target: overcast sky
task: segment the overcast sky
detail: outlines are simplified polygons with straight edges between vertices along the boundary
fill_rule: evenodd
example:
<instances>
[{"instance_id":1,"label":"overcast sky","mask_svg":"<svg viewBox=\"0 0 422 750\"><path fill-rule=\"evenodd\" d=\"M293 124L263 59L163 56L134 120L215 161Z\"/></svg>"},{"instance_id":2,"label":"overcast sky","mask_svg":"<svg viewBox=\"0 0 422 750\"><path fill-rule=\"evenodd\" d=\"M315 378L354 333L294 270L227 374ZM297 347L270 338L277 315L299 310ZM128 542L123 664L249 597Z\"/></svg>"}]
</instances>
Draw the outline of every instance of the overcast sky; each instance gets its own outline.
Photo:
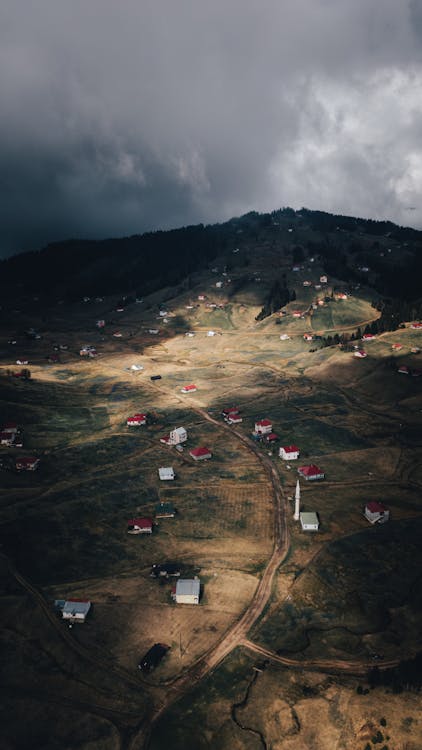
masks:
<instances>
[{"instance_id":1,"label":"overcast sky","mask_svg":"<svg viewBox=\"0 0 422 750\"><path fill-rule=\"evenodd\" d=\"M39 247L54 239L129 235L151 229L217 221L252 210L267 211L283 206L306 207L340 213L388 219L422 228L422 0L119 0L2 0L0 11L0 255Z\"/></svg>"}]
</instances>

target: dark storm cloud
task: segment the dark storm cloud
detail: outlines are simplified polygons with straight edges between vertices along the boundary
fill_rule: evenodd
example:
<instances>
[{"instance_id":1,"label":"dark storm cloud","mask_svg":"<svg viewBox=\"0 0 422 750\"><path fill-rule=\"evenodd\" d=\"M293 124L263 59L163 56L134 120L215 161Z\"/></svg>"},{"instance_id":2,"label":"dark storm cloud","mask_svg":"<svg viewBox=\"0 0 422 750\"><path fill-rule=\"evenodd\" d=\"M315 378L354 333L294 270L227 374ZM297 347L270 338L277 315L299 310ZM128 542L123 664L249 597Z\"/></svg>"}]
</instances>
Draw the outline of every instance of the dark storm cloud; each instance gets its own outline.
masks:
<instances>
[{"instance_id":1,"label":"dark storm cloud","mask_svg":"<svg viewBox=\"0 0 422 750\"><path fill-rule=\"evenodd\" d=\"M68 236L99 237L125 235L152 228L223 219L251 209L270 210L281 205L306 206L338 212L387 217L402 223L422 224L422 212L406 210L419 202L422 177L422 158L419 147L422 93L422 3L418 0L354 0L260 0L214 0L213 4L195 0L122 0L31 1L7 0L0 11L0 119L1 241L4 254Z\"/></svg>"}]
</instances>

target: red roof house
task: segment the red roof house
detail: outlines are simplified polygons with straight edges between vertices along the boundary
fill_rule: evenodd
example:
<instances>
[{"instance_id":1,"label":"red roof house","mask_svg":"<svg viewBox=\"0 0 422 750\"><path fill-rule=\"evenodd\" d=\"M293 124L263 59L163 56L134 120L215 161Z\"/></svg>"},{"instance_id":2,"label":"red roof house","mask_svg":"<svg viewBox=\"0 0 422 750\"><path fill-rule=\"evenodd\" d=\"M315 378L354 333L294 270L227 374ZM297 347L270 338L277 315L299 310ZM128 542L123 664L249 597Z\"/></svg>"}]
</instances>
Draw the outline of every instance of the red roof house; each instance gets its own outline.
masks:
<instances>
[{"instance_id":1,"label":"red roof house","mask_svg":"<svg viewBox=\"0 0 422 750\"><path fill-rule=\"evenodd\" d=\"M367 357L367 353L363 350L361 349L354 351L354 357L359 358L363 358Z\"/></svg>"},{"instance_id":2,"label":"red roof house","mask_svg":"<svg viewBox=\"0 0 422 750\"><path fill-rule=\"evenodd\" d=\"M209 459L213 456L209 448L205 447L199 447L189 451L189 455L196 461L200 460Z\"/></svg>"},{"instance_id":3,"label":"red roof house","mask_svg":"<svg viewBox=\"0 0 422 750\"><path fill-rule=\"evenodd\" d=\"M23 457L16 460L16 469L19 471L24 470L29 471L33 471L37 469L40 463L40 459L33 457Z\"/></svg>"},{"instance_id":4,"label":"red roof house","mask_svg":"<svg viewBox=\"0 0 422 750\"><path fill-rule=\"evenodd\" d=\"M403 374L409 375L410 373L410 371L408 366L402 365L397 370L398 373Z\"/></svg>"},{"instance_id":5,"label":"red roof house","mask_svg":"<svg viewBox=\"0 0 422 750\"><path fill-rule=\"evenodd\" d=\"M134 426L145 425L146 423L146 414L137 413L132 416L127 418L127 425L130 426Z\"/></svg>"},{"instance_id":6,"label":"red roof house","mask_svg":"<svg viewBox=\"0 0 422 750\"><path fill-rule=\"evenodd\" d=\"M325 478L325 473L317 466L312 464L304 466L298 468L298 472L305 480L310 481L319 480Z\"/></svg>"},{"instance_id":7,"label":"red roof house","mask_svg":"<svg viewBox=\"0 0 422 750\"><path fill-rule=\"evenodd\" d=\"M375 334L369 333L365 333L367 334L363 334L362 339L363 341L367 341L372 340L376 338Z\"/></svg>"},{"instance_id":8,"label":"red roof house","mask_svg":"<svg viewBox=\"0 0 422 750\"><path fill-rule=\"evenodd\" d=\"M265 440L268 442L273 442L278 440L279 438L277 434L272 432L265 436Z\"/></svg>"},{"instance_id":9,"label":"red roof house","mask_svg":"<svg viewBox=\"0 0 422 750\"><path fill-rule=\"evenodd\" d=\"M376 501L372 501L366 504L364 514L367 519L371 524L380 523L384 523L389 520L389 511L383 503Z\"/></svg>"},{"instance_id":10,"label":"red roof house","mask_svg":"<svg viewBox=\"0 0 422 750\"><path fill-rule=\"evenodd\" d=\"M141 517L129 520L127 524L127 530L129 534L152 534L153 522L152 518L146 517Z\"/></svg>"},{"instance_id":11,"label":"red roof house","mask_svg":"<svg viewBox=\"0 0 422 750\"><path fill-rule=\"evenodd\" d=\"M268 419L264 419L257 421L255 424L255 433L260 434L268 434L272 432L272 424L270 420Z\"/></svg>"},{"instance_id":12,"label":"red roof house","mask_svg":"<svg viewBox=\"0 0 422 750\"><path fill-rule=\"evenodd\" d=\"M410 328L415 329L422 329L422 322L412 322L410 326Z\"/></svg>"},{"instance_id":13,"label":"red roof house","mask_svg":"<svg viewBox=\"0 0 422 750\"><path fill-rule=\"evenodd\" d=\"M294 460L298 459L299 453L299 448L295 445L291 445L287 446L281 446L279 450L279 456L284 460Z\"/></svg>"},{"instance_id":14,"label":"red roof house","mask_svg":"<svg viewBox=\"0 0 422 750\"><path fill-rule=\"evenodd\" d=\"M197 386L195 384L192 384L184 386L183 387L181 390L182 393L188 393L193 392L197 390Z\"/></svg>"}]
</instances>

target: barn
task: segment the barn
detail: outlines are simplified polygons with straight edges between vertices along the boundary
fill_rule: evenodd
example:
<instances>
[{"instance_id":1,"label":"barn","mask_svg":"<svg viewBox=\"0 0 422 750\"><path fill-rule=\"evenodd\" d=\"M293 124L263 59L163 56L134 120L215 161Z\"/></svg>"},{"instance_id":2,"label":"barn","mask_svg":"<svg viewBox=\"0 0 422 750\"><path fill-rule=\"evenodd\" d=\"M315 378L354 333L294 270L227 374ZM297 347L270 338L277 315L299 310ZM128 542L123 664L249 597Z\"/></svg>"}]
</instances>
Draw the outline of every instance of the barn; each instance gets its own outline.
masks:
<instances>
[{"instance_id":1,"label":"barn","mask_svg":"<svg viewBox=\"0 0 422 750\"><path fill-rule=\"evenodd\" d=\"M196 577L192 579L178 579L173 595L174 600L179 604L198 604L200 596L200 579Z\"/></svg>"}]
</instances>

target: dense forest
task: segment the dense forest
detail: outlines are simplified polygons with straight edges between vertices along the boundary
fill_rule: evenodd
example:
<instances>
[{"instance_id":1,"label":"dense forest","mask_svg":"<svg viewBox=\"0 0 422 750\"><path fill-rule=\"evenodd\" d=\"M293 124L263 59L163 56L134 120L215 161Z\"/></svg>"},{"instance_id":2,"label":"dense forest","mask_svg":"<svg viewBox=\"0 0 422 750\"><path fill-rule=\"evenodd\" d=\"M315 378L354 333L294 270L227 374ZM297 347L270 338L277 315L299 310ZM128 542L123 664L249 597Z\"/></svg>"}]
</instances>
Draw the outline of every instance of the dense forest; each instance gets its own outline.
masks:
<instances>
[{"instance_id":1,"label":"dense forest","mask_svg":"<svg viewBox=\"0 0 422 750\"><path fill-rule=\"evenodd\" d=\"M66 299L74 299L84 295L102 295L132 291L141 296L166 286L187 282L190 274L208 267L217 256L235 259L231 254L236 247L246 252L237 256L236 264L242 259L247 266L247 253L264 253L267 246L282 256L290 256L293 263L304 262L311 256L316 256L329 275L350 284L360 283L373 288L383 300L382 320L379 324L387 329L393 319L396 325L402 320L420 316L422 257L422 231L397 226L390 222L361 219L302 209L283 208L271 213L261 214L254 211L221 224L189 226L168 231L156 231L124 238L93 241L76 239L53 243L38 251L24 253L0 262L0 291L4 300L30 294L57 296ZM271 314L293 299L295 293L284 277L275 281L263 304L258 320ZM392 256L385 247L390 243L401 249ZM370 278L362 269L363 265L370 267Z\"/></svg>"}]
</instances>

